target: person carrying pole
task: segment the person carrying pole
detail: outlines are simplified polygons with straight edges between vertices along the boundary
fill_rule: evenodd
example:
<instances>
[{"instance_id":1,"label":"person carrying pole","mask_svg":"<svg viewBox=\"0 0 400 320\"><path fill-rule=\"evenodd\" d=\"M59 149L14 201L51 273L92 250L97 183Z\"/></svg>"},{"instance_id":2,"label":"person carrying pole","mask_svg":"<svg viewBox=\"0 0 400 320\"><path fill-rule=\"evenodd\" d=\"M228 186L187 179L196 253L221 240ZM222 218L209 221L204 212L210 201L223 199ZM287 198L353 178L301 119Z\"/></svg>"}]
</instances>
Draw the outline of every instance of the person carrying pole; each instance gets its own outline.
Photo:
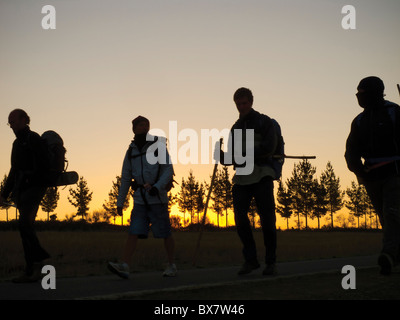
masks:
<instances>
[{"instance_id":1,"label":"person carrying pole","mask_svg":"<svg viewBox=\"0 0 400 320\"><path fill-rule=\"evenodd\" d=\"M244 263L238 272L238 275L245 275L260 267L257 255L256 244L254 240L248 215L251 201L254 197L257 206L257 210L260 218L264 240L265 250L265 267L262 273L266 275L273 275L276 271L276 252L277 242L274 191L273 181L276 177L272 157L277 149L279 137L275 129L274 120L267 116L253 109L253 95L250 89L240 87L234 94L234 100L240 117L232 127L228 145L228 150L225 154L219 147L216 152L222 165L234 165L236 172L233 178L234 185L232 190L235 222L238 234L243 246ZM252 161L255 163L240 163L236 160L245 153L247 161ZM240 172L244 165L253 169Z\"/></svg>"},{"instance_id":2,"label":"person carrying pole","mask_svg":"<svg viewBox=\"0 0 400 320\"><path fill-rule=\"evenodd\" d=\"M359 183L364 185L378 216L383 229L383 246L378 259L381 274L389 275L394 265L399 262L400 244L400 106L384 99L384 83L379 77L371 76L361 80L357 88L357 95L358 103L364 110L352 121L351 130L346 142L345 158L349 169L357 176Z\"/></svg>"}]
</instances>

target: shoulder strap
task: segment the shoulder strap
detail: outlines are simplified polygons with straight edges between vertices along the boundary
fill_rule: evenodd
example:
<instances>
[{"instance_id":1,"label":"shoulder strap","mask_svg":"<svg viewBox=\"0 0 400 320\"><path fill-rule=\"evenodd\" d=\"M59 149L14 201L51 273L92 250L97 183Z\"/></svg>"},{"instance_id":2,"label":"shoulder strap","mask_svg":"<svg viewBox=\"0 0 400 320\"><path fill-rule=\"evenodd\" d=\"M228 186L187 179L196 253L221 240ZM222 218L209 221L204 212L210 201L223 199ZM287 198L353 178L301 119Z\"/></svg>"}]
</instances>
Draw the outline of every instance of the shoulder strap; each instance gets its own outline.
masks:
<instances>
[{"instance_id":1,"label":"shoulder strap","mask_svg":"<svg viewBox=\"0 0 400 320\"><path fill-rule=\"evenodd\" d=\"M136 158L141 156L146 155L146 151L142 152L140 152L140 153L136 155L132 155L132 151L133 147L130 145L127 151L128 158L131 159ZM158 136L155 136L155 138L153 142L152 140L150 145L154 144L158 140Z\"/></svg>"}]
</instances>

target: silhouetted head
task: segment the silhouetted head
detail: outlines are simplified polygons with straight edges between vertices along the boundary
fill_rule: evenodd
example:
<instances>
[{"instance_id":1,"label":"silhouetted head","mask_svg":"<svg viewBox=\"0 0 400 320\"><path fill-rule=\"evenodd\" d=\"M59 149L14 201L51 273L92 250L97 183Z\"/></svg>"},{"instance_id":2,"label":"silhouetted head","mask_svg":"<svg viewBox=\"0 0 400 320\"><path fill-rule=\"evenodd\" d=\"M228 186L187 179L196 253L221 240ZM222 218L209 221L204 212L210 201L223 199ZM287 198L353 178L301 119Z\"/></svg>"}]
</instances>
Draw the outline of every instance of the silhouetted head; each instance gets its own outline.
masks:
<instances>
[{"instance_id":1,"label":"silhouetted head","mask_svg":"<svg viewBox=\"0 0 400 320\"><path fill-rule=\"evenodd\" d=\"M24 110L20 109L16 109L10 112L8 119L8 124L16 135L19 131L20 131L30 125L30 118L26 112Z\"/></svg>"},{"instance_id":2,"label":"silhouetted head","mask_svg":"<svg viewBox=\"0 0 400 320\"><path fill-rule=\"evenodd\" d=\"M142 116L139 116L132 120L132 129L135 134L147 134L147 133L150 129L150 123L148 119Z\"/></svg>"},{"instance_id":3,"label":"silhouetted head","mask_svg":"<svg viewBox=\"0 0 400 320\"><path fill-rule=\"evenodd\" d=\"M242 88L237 89L236 91L233 98L240 115L240 116L244 116L248 114L252 108L254 99L251 90L247 88Z\"/></svg>"},{"instance_id":4,"label":"silhouetted head","mask_svg":"<svg viewBox=\"0 0 400 320\"><path fill-rule=\"evenodd\" d=\"M358 100L359 105L363 108L369 108L376 107L382 105L384 98L384 89L385 89L383 81L379 78L374 76L370 76L361 80L357 88L358 91L356 95Z\"/></svg>"}]
</instances>

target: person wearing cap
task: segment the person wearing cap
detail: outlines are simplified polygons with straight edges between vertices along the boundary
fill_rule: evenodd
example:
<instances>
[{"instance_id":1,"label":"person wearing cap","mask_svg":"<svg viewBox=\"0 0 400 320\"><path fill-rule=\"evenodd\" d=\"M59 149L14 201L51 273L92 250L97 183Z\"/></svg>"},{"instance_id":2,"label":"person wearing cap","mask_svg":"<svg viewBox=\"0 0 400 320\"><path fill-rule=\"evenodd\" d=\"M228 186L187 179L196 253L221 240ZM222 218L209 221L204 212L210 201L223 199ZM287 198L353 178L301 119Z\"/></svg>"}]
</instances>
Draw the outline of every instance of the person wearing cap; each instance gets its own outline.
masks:
<instances>
[{"instance_id":1,"label":"person wearing cap","mask_svg":"<svg viewBox=\"0 0 400 320\"><path fill-rule=\"evenodd\" d=\"M149 120L143 116L139 116L132 121L132 129L134 134L134 138L130 145L123 162L121 181L117 201L117 213L122 216L123 204L131 186L134 191L134 205L131 214L131 218L128 238L125 247L121 263L108 262L108 269L122 278L129 278L129 264L139 239L147 239L150 226L154 237L163 239L168 259L168 264L163 274L165 276L175 276L178 271L174 262L174 240L171 231L168 208L168 197L166 187L173 176L173 167L165 144L162 146L165 151L165 161L159 161L156 165L149 162L149 157L154 143L162 144L162 140L149 134L150 124Z\"/></svg>"},{"instance_id":2,"label":"person wearing cap","mask_svg":"<svg viewBox=\"0 0 400 320\"><path fill-rule=\"evenodd\" d=\"M379 77L371 76L361 80L358 86L356 95L359 104L364 110L352 121L351 130L346 142L345 158L349 169L357 176L359 183L364 185L378 216L383 229L383 246L378 259L381 274L389 275L394 265L399 261L400 245L400 106L384 99L384 83Z\"/></svg>"}]
</instances>

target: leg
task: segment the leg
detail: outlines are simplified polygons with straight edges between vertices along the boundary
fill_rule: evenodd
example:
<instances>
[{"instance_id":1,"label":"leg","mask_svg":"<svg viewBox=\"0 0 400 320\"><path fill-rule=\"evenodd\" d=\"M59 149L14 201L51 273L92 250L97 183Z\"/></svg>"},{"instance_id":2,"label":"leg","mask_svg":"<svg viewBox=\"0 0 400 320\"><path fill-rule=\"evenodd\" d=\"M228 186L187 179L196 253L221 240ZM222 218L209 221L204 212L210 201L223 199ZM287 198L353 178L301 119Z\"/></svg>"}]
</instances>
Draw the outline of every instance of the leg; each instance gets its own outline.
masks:
<instances>
[{"instance_id":1,"label":"leg","mask_svg":"<svg viewBox=\"0 0 400 320\"><path fill-rule=\"evenodd\" d=\"M165 204L156 204L151 206L151 211L149 212L149 216L151 224L152 231L155 238L162 238L164 241L164 247L166 251L168 260L168 265L164 272L163 271L163 276L171 277L176 276L177 270L176 266L174 263L175 248L175 244L174 239L171 232L171 226L169 217L168 206Z\"/></svg>"},{"instance_id":2,"label":"leg","mask_svg":"<svg viewBox=\"0 0 400 320\"><path fill-rule=\"evenodd\" d=\"M275 264L276 260L277 235L276 230L276 225L275 204L273 190L274 187L272 178L266 177L259 182L255 188L255 199L261 223L263 233L265 249L266 249L265 261L267 265Z\"/></svg>"},{"instance_id":3,"label":"leg","mask_svg":"<svg viewBox=\"0 0 400 320\"><path fill-rule=\"evenodd\" d=\"M175 244L174 239L172 235L168 236L170 237L164 238L164 246L167 253L168 261L169 264L174 264L174 260Z\"/></svg>"},{"instance_id":4,"label":"leg","mask_svg":"<svg viewBox=\"0 0 400 320\"><path fill-rule=\"evenodd\" d=\"M168 260L168 264L166 268L163 273L164 278L165 277L172 277L176 276L177 272L177 268L174 262L174 254L175 244L174 239L172 235L171 235L166 238L164 238L164 244L167 254Z\"/></svg>"},{"instance_id":5,"label":"leg","mask_svg":"<svg viewBox=\"0 0 400 320\"><path fill-rule=\"evenodd\" d=\"M246 262L252 262L257 261L257 257L256 246L253 236L250 223L248 216L248 212L250 205L252 197L252 187L248 186L234 185L232 189L235 221L236 226L239 237L243 245L243 254Z\"/></svg>"},{"instance_id":6,"label":"leg","mask_svg":"<svg viewBox=\"0 0 400 320\"><path fill-rule=\"evenodd\" d=\"M175 244L174 239L171 232L171 226L170 222L168 209L167 205L163 204L156 204L151 206L151 211L149 211L149 217L151 225L151 229L155 238L159 238L164 239L164 245L167 255L169 264L173 264L174 260L174 254Z\"/></svg>"},{"instance_id":7,"label":"leg","mask_svg":"<svg viewBox=\"0 0 400 320\"><path fill-rule=\"evenodd\" d=\"M122 257L122 263L108 262L108 269L112 272L125 279L129 278L129 266L130 262L135 250L136 250L137 244L139 238L147 238L149 226L146 209L144 205L135 205L131 213L131 220L128 237L125 246Z\"/></svg>"},{"instance_id":8,"label":"leg","mask_svg":"<svg viewBox=\"0 0 400 320\"><path fill-rule=\"evenodd\" d=\"M383 221L384 219L383 229L384 233L383 248L382 252L386 253L390 255L394 262L397 260L399 252L400 242L400 177L395 177L390 179L383 185Z\"/></svg>"},{"instance_id":9,"label":"leg","mask_svg":"<svg viewBox=\"0 0 400 320\"><path fill-rule=\"evenodd\" d=\"M128 236L124 250L122 261L127 264L129 265L130 262L136 248L138 239L138 236L136 235L129 234Z\"/></svg>"},{"instance_id":10,"label":"leg","mask_svg":"<svg viewBox=\"0 0 400 320\"><path fill-rule=\"evenodd\" d=\"M377 213L378 214L383 231L383 245L381 253L378 260L378 264L380 265L382 274L390 274L393 266L399 258L400 246L400 177L393 177L385 180L370 182L366 183L365 187Z\"/></svg>"},{"instance_id":11,"label":"leg","mask_svg":"<svg viewBox=\"0 0 400 320\"><path fill-rule=\"evenodd\" d=\"M42 199L47 188L31 188L20 194L20 196L17 201L17 206L20 213L18 224L19 222L19 229L23 247L26 266L26 273L20 277L13 279L13 282L17 283L34 282L41 278L42 261L50 257L50 256L41 246L34 229L34 223L41 199Z\"/></svg>"},{"instance_id":12,"label":"leg","mask_svg":"<svg viewBox=\"0 0 400 320\"><path fill-rule=\"evenodd\" d=\"M25 259L27 266L27 274L32 273L33 264L38 264L51 256L42 248L34 229L34 224L39 206L40 202L44 195L46 189L40 188L34 189L32 188L23 193L20 198L18 204L18 208L20 213L19 220L19 229L24 251Z\"/></svg>"}]
</instances>

